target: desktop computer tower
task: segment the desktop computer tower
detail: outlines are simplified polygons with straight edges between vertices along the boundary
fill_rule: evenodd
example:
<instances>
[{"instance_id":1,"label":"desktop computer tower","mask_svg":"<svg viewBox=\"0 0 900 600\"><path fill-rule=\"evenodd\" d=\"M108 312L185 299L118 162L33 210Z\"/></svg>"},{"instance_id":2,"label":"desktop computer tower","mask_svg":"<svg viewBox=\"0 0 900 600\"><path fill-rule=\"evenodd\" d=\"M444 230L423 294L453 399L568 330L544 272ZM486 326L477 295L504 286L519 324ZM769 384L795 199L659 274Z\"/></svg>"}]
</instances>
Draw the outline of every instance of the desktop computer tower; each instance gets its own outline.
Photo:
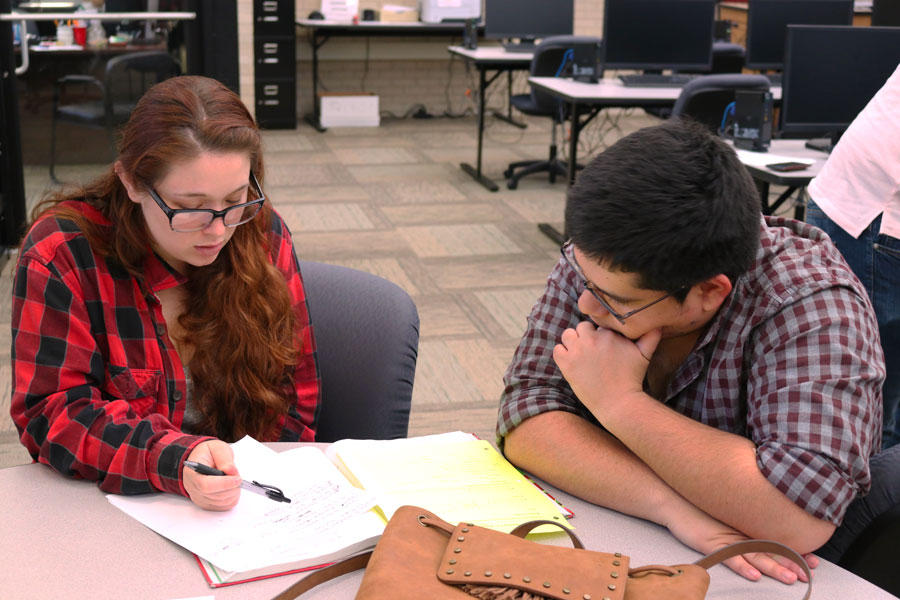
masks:
<instances>
[{"instance_id":1,"label":"desktop computer tower","mask_svg":"<svg viewBox=\"0 0 900 600\"><path fill-rule=\"evenodd\" d=\"M735 95L735 107L733 133L733 139L735 147L748 150L761 152L767 150L771 142L772 135L773 101L771 91L737 91Z\"/></svg>"},{"instance_id":2,"label":"desktop computer tower","mask_svg":"<svg viewBox=\"0 0 900 600\"><path fill-rule=\"evenodd\" d=\"M478 45L478 28L477 19L467 19L464 24L463 37L463 47L467 49L477 49Z\"/></svg>"},{"instance_id":3,"label":"desktop computer tower","mask_svg":"<svg viewBox=\"0 0 900 600\"><path fill-rule=\"evenodd\" d=\"M596 83L602 75L602 67L600 63L601 58L600 53L600 45L596 43L582 43L573 45L572 62L572 75L574 80L583 82Z\"/></svg>"}]
</instances>

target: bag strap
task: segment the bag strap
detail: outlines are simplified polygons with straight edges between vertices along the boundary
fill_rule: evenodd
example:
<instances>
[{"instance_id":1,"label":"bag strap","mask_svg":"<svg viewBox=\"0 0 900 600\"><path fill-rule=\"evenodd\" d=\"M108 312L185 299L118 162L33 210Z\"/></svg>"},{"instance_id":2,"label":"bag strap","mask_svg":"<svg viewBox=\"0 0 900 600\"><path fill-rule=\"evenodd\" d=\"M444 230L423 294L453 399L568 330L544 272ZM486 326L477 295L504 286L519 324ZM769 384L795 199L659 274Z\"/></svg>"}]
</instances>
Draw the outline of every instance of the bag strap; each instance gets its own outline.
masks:
<instances>
[{"instance_id":1,"label":"bag strap","mask_svg":"<svg viewBox=\"0 0 900 600\"><path fill-rule=\"evenodd\" d=\"M549 520L534 520L520 524L509 533L520 538L525 538L527 534L537 527L543 525L552 525L558 527L567 534L576 549L584 549L584 545L574 532L570 529L565 527L560 523Z\"/></svg>"},{"instance_id":2,"label":"bag strap","mask_svg":"<svg viewBox=\"0 0 900 600\"><path fill-rule=\"evenodd\" d=\"M762 552L778 555L789 559L800 567L806 575L808 584L807 590L802 600L808 600L811 594L812 574L806 562L801 555L789 547L778 542L767 540L747 540L733 543L708 554L692 563L706 569L733 557L748 553Z\"/></svg>"},{"instance_id":3,"label":"bag strap","mask_svg":"<svg viewBox=\"0 0 900 600\"><path fill-rule=\"evenodd\" d=\"M366 567L372 554L370 551L330 565L316 571L301 579L271 599L273 600L293 600L318 585L346 574ZM570 530L564 527L559 523L548 520L535 520L518 525L510 534L523 538L535 528L541 525L554 525L565 531L572 541L575 548L584 549L583 545L579 538ZM419 519L421 524L435 527L451 535L455 528L442 520L421 515Z\"/></svg>"},{"instance_id":4,"label":"bag strap","mask_svg":"<svg viewBox=\"0 0 900 600\"><path fill-rule=\"evenodd\" d=\"M271 600L292 600L320 584L348 573L365 568L373 552L369 551L342 561L335 563L311 573L277 595Z\"/></svg>"},{"instance_id":5,"label":"bag strap","mask_svg":"<svg viewBox=\"0 0 900 600\"><path fill-rule=\"evenodd\" d=\"M749 540L732 543L706 555L693 563L698 566L707 569L733 557L747 553L760 552L775 554L788 558L801 567L807 577L808 583L807 591L802 600L809 600L811 594L812 574L803 557L787 546L774 541L764 540ZM313 572L277 595L271 600L293 600L318 585L346 574L366 567L372 554L370 551L333 564ZM521 524L509 533L524 538L528 532L541 525L555 525L565 531L572 541L575 548L583 549L584 547L580 540L572 531L553 521L545 520L537 520ZM652 566L638 568L638 570L652 569Z\"/></svg>"}]
</instances>

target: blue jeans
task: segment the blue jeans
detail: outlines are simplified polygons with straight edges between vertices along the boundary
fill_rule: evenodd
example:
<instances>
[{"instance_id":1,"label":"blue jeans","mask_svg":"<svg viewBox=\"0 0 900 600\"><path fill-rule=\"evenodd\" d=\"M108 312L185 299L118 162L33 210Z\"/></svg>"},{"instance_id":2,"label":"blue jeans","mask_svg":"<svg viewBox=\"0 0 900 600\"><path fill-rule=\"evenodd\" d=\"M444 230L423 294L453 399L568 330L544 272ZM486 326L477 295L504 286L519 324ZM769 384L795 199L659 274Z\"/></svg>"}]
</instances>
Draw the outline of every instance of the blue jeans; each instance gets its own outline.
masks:
<instances>
[{"instance_id":1,"label":"blue jeans","mask_svg":"<svg viewBox=\"0 0 900 600\"><path fill-rule=\"evenodd\" d=\"M887 373L883 388L883 403L884 408L882 448L886 449L900 442L900 239L878 233L882 216L875 219L856 240L829 219L811 199L806 211L806 222L818 227L827 233L865 287L873 304L878 323Z\"/></svg>"}]
</instances>

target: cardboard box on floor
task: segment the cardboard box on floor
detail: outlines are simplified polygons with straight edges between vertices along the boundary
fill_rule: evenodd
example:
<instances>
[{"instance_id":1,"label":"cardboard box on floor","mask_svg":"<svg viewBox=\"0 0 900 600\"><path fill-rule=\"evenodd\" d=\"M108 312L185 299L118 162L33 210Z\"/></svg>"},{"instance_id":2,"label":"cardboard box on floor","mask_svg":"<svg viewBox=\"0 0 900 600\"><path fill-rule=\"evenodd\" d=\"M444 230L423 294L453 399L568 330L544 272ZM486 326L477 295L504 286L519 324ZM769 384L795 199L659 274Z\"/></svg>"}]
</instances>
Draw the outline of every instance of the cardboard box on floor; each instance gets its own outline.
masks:
<instances>
[{"instance_id":1,"label":"cardboard box on floor","mask_svg":"<svg viewBox=\"0 0 900 600\"><path fill-rule=\"evenodd\" d=\"M379 98L375 93L355 92L321 92L319 96L319 118L321 127L376 127L380 125Z\"/></svg>"}]
</instances>

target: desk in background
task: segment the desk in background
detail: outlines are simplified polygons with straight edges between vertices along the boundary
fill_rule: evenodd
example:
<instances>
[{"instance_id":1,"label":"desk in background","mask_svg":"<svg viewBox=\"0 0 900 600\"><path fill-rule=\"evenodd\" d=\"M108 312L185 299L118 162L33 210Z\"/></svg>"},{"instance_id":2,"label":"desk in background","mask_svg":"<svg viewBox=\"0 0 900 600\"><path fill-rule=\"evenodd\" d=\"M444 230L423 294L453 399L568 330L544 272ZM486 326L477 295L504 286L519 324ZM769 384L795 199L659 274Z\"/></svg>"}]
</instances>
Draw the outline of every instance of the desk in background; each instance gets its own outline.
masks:
<instances>
[{"instance_id":1,"label":"desk in background","mask_svg":"<svg viewBox=\"0 0 900 600\"><path fill-rule=\"evenodd\" d=\"M565 78L543 77L531 77L528 81L532 85L570 104L569 118L571 122L568 163L568 186L575 181L578 141L580 132L602 109L616 107L620 108L662 106L672 106L682 91L678 87L626 87L619 80L610 78L602 79L597 83L584 83ZM567 240L566 232L560 232L549 224L541 223L538 228L546 235L561 245ZM774 101L779 101L781 97L781 87L771 87Z\"/></svg>"},{"instance_id":2,"label":"desk in background","mask_svg":"<svg viewBox=\"0 0 900 600\"><path fill-rule=\"evenodd\" d=\"M0 512L5 515L0 540L0 590L8 598L129 598L135 600L214 596L218 600L274 597L299 578L298 574L214 589L208 587L192 554L113 507L95 483L67 479L43 465L33 464L0 470ZM667 530L655 524L601 508L546 486L553 496L574 511L573 526L587 548L609 552L618 551L630 556L632 566L694 562L700 555L678 542ZM788 587L768 578L752 583L719 565L710 570L712 582L707 600L738 600L752 598L801 598L806 584ZM813 597L817 600L897 600L891 595L848 572L824 560L815 571ZM361 571L327 582L303 596L303 600L337 600L353 598L363 577ZM293 448L299 444L269 444L278 450ZM568 540L562 534L550 542L561 545Z\"/></svg>"},{"instance_id":3,"label":"desk in background","mask_svg":"<svg viewBox=\"0 0 900 600\"><path fill-rule=\"evenodd\" d=\"M808 184L819 172L828 156L826 152L806 148L804 140L777 139L772 141L768 152L774 155L791 159L814 160L815 162L807 168L799 171L783 172L774 171L766 167L743 162L757 185L760 195L763 214L770 215L775 213L795 192L799 193L794 212L794 219L803 220L805 211L805 189ZM773 203L769 204L769 190L770 184L784 185L788 187ZM774 158L768 163L777 162Z\"/></svg>"},{"instance_id":4,"label":"desk in background","mask_svg":"<svg viewBox=\"0 0 900 600\"><path fill-rule=\"evenodd\" d=\"M569 117L571 124L569 144L567 185L571 185L575 179L579 134L584 127L605 108L619 107L624 108L633 107L670 106L674 104L680 94L680 88L655 87L626 87L617 79L604 78L597 83L577 82L567 78L543 77L532 77L527 81L534 86L570 104ZM560 232L550 224L542 223L537 226L549 238L561 245L567 240L566 232Z\"/></svg>"},{"instance_id":5,"label":"desk in background","mask_svg":"<svg viewBox=\"0 0 900 600\"><path fill-rule=\"evenodd\" d=\"M460 168L483 186L490 191L494 192L498 191L498 186L491 180L482 174L482 160L484 129L485 101L486 90L502 73L506 72L509 89L512 89L511 76L513 70L529 70L533 54L530 52L509 52L500 46L480 47L476 49L469 49L457 46L449 46L448 51L453 55L460 56L469 63L475 66L479 73L478 102L478 111L477 120L478 126L476 163L474 167L468 163L461 163ZM512 120L510 113L506 117L500 116L504 120L518 126L522 126ZM493 75L488 78L487 71L494 71Z\"/></svg>"},{"instance_id":6,"label":"desk in background","mask_svg":"<svg viewBox=\"0 0 900 600\"><path fill-rule=\"evenodd\" d=\"M312 66L312 89L313 112L304 119L322 133L326 129L320 126L318 99L319 49L332 37L371 37L456 36L462 37L464 23L448 23L398 22L363 21L356 24L315 19L301 19L296 21L296 25L311 30Z\"/></svg>"}]
</instances>

